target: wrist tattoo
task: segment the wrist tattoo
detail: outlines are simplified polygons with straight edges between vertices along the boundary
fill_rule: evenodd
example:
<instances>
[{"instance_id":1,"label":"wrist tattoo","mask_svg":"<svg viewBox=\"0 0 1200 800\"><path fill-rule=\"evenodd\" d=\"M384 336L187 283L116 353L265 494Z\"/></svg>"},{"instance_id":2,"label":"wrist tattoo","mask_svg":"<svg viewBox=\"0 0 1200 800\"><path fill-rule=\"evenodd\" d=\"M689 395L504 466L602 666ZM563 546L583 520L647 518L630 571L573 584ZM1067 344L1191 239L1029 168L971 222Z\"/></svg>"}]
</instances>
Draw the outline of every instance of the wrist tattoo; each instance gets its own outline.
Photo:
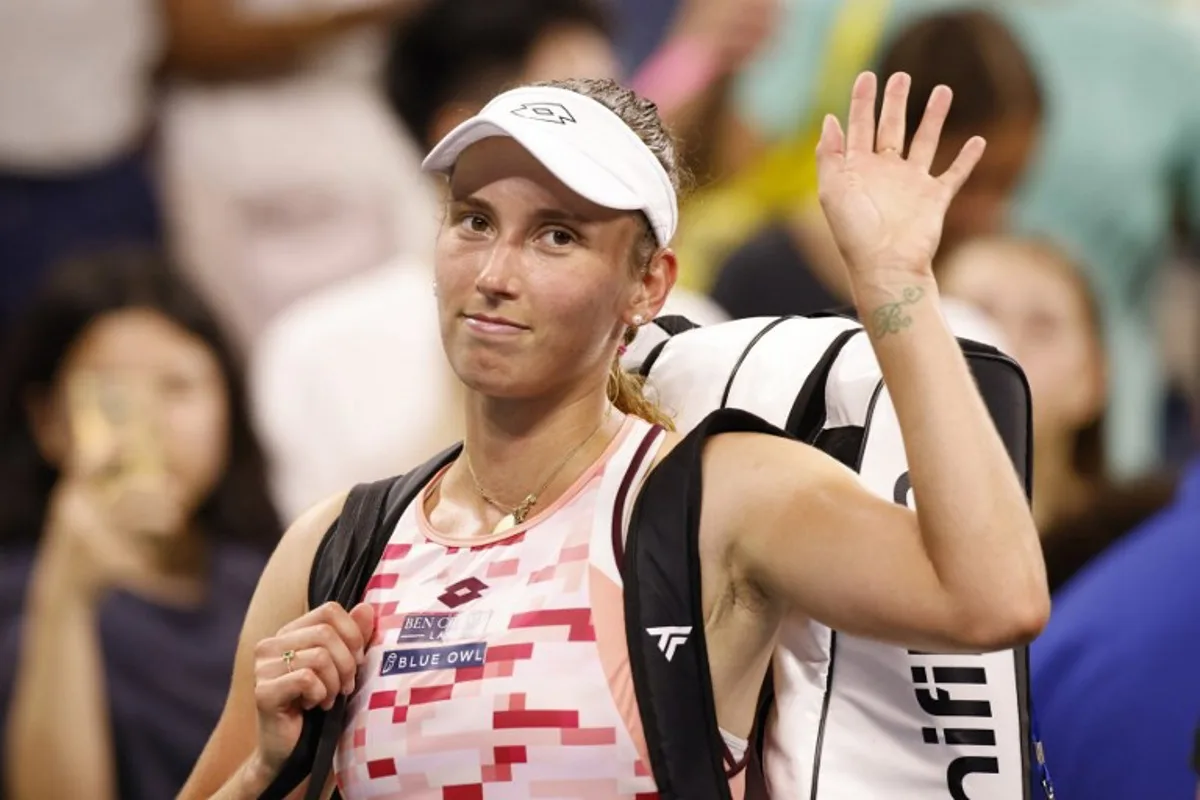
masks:
<instances>
[{"instance_id":1,"label":"wrist tattoo","mask_svg":"<svg viewBox=\"0 0 1200 800\"><path fill-rule=\"evenodd\" d=\"M900 300L878 307L870 316L870 329L876 337L883 337L889 334L898 333L911 325L912 319L906 311L905 307L917 303L924 295L924 290L916 286L911 286L903 289Z\"/></svg>"}]
</instances>

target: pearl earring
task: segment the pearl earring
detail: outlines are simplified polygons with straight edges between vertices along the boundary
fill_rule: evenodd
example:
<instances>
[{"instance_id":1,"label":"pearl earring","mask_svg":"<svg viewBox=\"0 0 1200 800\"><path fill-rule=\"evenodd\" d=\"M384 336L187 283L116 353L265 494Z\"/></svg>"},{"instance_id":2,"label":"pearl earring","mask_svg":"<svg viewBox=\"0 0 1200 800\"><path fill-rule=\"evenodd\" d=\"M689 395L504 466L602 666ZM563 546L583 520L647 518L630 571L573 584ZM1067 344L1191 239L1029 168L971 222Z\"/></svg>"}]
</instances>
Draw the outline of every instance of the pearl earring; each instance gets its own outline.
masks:
<instances>
[{"instance_id":1,"label":"pearl earring","mask_svg":"<svg viewBox=\"0 0 1200 800\"><path fill-rule=\"evenodd\" d=\"M432 290L432 294L436 297L438 294L438 286L436 281L433 281L431 286Z\"/></svg>"},{"instance_id":2,"label":"pearl earring","mask_svg":"<svg viewBox=\"0 0 1200 800\"><path fill-rule=\"evenodd\" d=\"M633 317L632 321L634 326L641 326L644 321L643 315L638 314Z\"/></svg>"}]
</instances>

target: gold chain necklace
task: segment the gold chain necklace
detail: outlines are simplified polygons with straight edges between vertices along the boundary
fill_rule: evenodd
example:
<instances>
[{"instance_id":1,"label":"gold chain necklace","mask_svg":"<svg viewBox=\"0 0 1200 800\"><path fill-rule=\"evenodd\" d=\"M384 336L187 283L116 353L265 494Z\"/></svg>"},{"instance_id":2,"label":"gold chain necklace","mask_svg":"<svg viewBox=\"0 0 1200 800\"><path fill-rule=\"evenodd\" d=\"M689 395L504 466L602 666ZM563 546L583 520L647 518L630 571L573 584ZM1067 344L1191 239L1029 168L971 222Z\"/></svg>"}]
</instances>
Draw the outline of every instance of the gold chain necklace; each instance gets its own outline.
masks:
<instances>
[{"instance_id":1,"label":"gold chain necklace","mask_svg":"<svg viewBox=\"0 0 1200 800\"><path fill-rule=\"evenodd\" d=\"M592 433L569 451L534 492L529 493L516 507L509 507L492 498L482 487L473 468L468 450L464 447L463 454L467 468L477 493L482 499L505 514L492 530L493 534L501 533L523 523L528 517L538 500L540 495L573 457L597 436L611 416L612 406L610 403L604 416Z\"/></svg>"}]
</instances>

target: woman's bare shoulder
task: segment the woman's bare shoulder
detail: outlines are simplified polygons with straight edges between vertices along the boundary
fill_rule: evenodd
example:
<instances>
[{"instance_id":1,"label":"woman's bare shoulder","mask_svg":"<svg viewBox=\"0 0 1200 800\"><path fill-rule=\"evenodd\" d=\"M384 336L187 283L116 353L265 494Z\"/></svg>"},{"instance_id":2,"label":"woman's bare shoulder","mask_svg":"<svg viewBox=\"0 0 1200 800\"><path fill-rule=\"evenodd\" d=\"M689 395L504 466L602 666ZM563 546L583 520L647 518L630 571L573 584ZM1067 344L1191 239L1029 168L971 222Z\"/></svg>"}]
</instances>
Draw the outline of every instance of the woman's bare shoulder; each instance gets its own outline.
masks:
<instances>
[{"instance_id":1,"label":"woman's bare shoulder","mask_svg":"<svg viewBox=\"0 0 1200 800\"><path fill-rule=\"evenodd\" d=\"M278 609L282 616L273 615L272 624L283 618L287 621L306 612L308 579L318 549L326 533L339 517L349 492L343 491L322 500L300 515L289 527L276 547L261 577L257 593L268 608Z\"/></svg>"}]
</instances>

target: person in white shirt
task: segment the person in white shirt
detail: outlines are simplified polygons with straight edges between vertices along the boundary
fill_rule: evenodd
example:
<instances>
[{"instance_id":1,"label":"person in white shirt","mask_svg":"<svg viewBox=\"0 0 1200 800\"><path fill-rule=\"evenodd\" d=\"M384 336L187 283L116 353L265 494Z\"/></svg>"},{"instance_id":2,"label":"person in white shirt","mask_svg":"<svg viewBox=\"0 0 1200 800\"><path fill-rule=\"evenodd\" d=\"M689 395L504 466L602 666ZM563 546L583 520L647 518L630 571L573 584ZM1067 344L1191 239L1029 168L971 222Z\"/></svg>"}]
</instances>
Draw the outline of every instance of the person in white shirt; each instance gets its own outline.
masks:
<instances>
[{"instance_id":1,"label":"person in white shirt","mask_svg":"<svg viewBox=\"0 0 1200 800\"><path fill-rule=\"evenodd\" d=\"M149 75L162 54L163 36L155 0L5 0L0 3L0 324L7 326L26 303L50 266L82 249L126 241L153 242L160 236L157 207L144 150L152 113Z\"/></svg>"},{"instance_id":2,"label":"person in white shirt","mask_svg":"<svg viewBox=\"0 0 1200 800\"><path fill-rule=\"evenodd\" d=\"M116 245L164 246L173 236L165 231L163 206L172 202L159 194L160 116L158 89L160 75L243 79L248 75L285 75L325 42L365 26L389 22L420 7L423 0L356 0L326 7L275 0L3 0L0 9L0 326L25 304L47 270L59 261ZM274 13L256 13L254 6L273 6Z\"/></svg>"}]
</instances>

